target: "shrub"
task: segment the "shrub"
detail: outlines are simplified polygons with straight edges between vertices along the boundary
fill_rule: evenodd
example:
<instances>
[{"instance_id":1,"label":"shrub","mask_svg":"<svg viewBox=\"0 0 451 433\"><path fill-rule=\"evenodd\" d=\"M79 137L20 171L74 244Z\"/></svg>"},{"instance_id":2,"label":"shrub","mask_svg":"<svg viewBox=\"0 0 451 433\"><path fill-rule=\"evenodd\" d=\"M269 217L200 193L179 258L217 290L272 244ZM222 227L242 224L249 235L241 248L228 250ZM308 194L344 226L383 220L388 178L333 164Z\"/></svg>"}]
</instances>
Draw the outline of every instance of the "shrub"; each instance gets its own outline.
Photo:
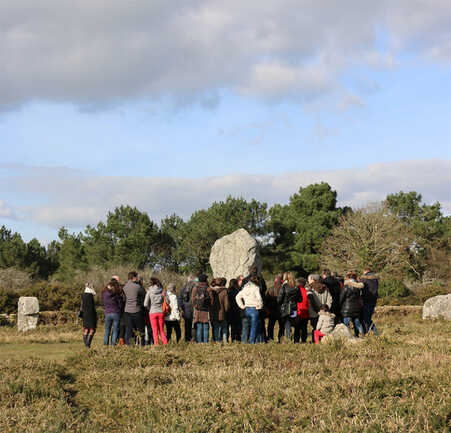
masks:
<instances>
[{"instance_id":1,"label":"shrub","mask_svg":"<svg viewBox=\"0 0 451 433\"><path fill-rule=\"evenodd\" d=\"M15 313L17 310L17 305L19 297L18 293L12 290L4 289L0 289L0 312L8 314Z\"/></svg>"},{"instance_id":2,"label":"shrub","mask_svg":"<svg viewBox=\"0 0 451 433\"><path fill-rule=\"evenodd\" d=\"M402 281L395 279L386 279L379 282L379 297L397 297L401 298L409 296L410 292L409 290Z\"/></svg>"},{"instance_id":3,"label":"shrub","mask_svg":"<svg viewBox=\"0 0 451 433\"><path fill-rule=\"evenodd\" d=\"M30 275L26 272L22 270L18 269L14 267L9 267L11 268L0 269L0 289L12 291L19 291L31 285L31 281Z\"/></svg>"},{"instance_id":4,"label":"shrub","mask_svg":"<svg viewBox=\"0 0 451 433\"><path fill-rule=\"evenodd\" d=\"M451 292L451 286L442 282L438 281L433 282L428 284L423 284L416 287L413 290L415 294L419 301L419 302L424 303L428 299L435 296L439 295L443 295L447 294Z\"/></svg>"}]
</instances>

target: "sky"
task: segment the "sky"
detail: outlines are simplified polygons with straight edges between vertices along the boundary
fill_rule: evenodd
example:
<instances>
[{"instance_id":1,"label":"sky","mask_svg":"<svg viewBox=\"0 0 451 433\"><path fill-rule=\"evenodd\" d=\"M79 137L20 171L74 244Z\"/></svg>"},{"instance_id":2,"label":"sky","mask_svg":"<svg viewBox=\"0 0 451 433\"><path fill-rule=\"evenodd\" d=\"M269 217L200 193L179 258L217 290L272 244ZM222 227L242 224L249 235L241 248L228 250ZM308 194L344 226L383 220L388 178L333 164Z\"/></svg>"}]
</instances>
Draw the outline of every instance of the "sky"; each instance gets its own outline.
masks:
<instances>
[{"instance_id":1,"label":"sky","mask_svg":"<svg viewBox=\"0 0 451 433\"><path fill-rule=\"evenodd\" d=\"M451 4L448 0L382 0L377 2L289 0L242 1L190 0L177 2L138 0L126 2L46 0L2 0L0 6L0 222L29 240L34 237L45 243L55 238L61 225L77 232L105 218L107 212L122 204L136 206L156 221L174 212L188 219L192 212L231 195L273 203L287 203L291 194L312 183L326 181L337 191L339 204L358 207L384 199L388 193L413 190L422 194L425 203L441 202L444 213L451 214Z\"/></svg>"}]
</instances>

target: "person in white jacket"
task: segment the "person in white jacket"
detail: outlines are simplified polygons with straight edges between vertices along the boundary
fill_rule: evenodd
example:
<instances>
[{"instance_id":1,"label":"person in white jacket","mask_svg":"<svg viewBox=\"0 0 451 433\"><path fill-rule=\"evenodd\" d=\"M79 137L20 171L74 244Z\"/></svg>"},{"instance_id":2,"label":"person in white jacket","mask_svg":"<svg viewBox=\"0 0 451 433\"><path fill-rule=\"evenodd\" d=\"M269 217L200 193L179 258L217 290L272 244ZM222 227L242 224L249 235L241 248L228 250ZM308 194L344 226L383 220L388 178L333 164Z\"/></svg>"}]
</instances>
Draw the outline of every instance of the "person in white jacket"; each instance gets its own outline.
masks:
<instances>
[{"instance_id":1,"label":"person in white jacket","mask_svg":"<svg viewBox=\"0 0 451 433\"><path fill-rule=\"evenodd\" d=\"M235 299L236 299L237 304L240 308L245 310L245 314L250 320L251 324L249 342L254 345L258 334L260 323L259 316L259 312L263 307L263 302L258 284L258 277L252 277L249 282L245 285L237 295Z\"/></svg>"},{"instance_id":2,"label":"person in white jacket","mask_svg":"<svg viewBox=\"0 0 451 433\"><path fill-rule=\"evenodd\" d=\"M176 335L176 341L179 342L181 335L180 318L180 314L176 292L176 286L172 283L167 284L166 297L170 307L170 313L165 316L166 332L167 338L170 342L173 328Z\"/></svg>"}]
</instances>

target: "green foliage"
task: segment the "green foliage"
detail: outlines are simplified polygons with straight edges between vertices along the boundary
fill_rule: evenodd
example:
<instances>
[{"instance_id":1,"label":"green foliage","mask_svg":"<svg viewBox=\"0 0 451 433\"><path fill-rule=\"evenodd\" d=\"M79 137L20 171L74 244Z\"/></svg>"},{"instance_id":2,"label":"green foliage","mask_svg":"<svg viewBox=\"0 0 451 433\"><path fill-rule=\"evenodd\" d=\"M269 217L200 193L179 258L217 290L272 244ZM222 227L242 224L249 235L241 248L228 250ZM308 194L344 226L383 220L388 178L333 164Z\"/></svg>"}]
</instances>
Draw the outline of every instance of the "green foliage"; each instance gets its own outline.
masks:
<instances>
[{"instance_id":1,"label":"green foliage","mask_svg":"<svg viewBox=\"0 0 451 433\"><path fill-rule=\"evenodd\" d=\"M300 188L298 193L290 197L289 204L283 206L278 204L274 205L270 210L269 232L273 235L274 241L270 248L272 256L279 259L276 265L280 269L292 269L304 274L309 273L318 269L320 248L324 238L330 234L331 230L337 222L342 210L336 207L337 201L337 195L328 184L324 183L310 185L304 188Z\"/></svg>"},{"instance_id":2,"label":"green foliage","mask_svg":"<svg viewBox=\"0 0 451 433\"><path fill-rule=\"evenodd\" d=\"M250 233L254 235L263 234L267 215L267 207L266 203L261 203L255 200L248 202L243 198L234 198L230 196L225 201L215 202L206 210L195 211L187 223L182 225L182 239L178 251L179 256L184 257L185 263L185 269L190 270L206 271L208 266L210 250L214 243L217 239L240 228L244 228Z\"/></svg>"},{"instance_id":3,"label":"green foliage","mask_svg":"<svg viewBox=\"0 0 451 433\"><path fill-rule=\"evenodd\" d=\"M19 295L16 291L0 288L0 312L6 314L11 314L17 312L17 306Z\"/></svg>"},{"instance_id":4,"label":"green foliage","mask_svg":"<svg viewBox=\"0 0 451 433\"><path fill-rule=\"evenodd\" d=\"M401 297L401 298L409 296L410 292L403 282L397 279L384 279L379 282L379 296L382 297Z\"/></svg>"}]
</instances>

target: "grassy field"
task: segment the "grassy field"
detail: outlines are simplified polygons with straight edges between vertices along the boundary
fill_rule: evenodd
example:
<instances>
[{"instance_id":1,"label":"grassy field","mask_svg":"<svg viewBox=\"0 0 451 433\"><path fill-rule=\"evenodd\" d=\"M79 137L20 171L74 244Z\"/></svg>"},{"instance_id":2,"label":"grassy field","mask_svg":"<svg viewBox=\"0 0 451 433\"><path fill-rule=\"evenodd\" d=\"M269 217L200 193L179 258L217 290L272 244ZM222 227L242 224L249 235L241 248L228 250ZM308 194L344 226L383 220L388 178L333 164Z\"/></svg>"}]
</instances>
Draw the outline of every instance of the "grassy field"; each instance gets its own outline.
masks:
<instances>
[{"instance_id":1,"label":"grassy field","mask_svg":"<svg viewBox=\"0 0 451 433\"><path fill-rule=\"evenodd\" d=\"M45 327L21 336L12 328L0 327L0 432L7 432L332 432L449 432L451 428L451 323L443 321L423 322L418 311L405 314L394 313L378 317L377 324L383 335L377 338L370 337L353 344L334 343L318 345L270 344L253 346L240 344L220 345L171 344L166 347L103 348L100 329L90 351L82 347L80 329L73 326Z\"/></svg>"}]
</instances>

